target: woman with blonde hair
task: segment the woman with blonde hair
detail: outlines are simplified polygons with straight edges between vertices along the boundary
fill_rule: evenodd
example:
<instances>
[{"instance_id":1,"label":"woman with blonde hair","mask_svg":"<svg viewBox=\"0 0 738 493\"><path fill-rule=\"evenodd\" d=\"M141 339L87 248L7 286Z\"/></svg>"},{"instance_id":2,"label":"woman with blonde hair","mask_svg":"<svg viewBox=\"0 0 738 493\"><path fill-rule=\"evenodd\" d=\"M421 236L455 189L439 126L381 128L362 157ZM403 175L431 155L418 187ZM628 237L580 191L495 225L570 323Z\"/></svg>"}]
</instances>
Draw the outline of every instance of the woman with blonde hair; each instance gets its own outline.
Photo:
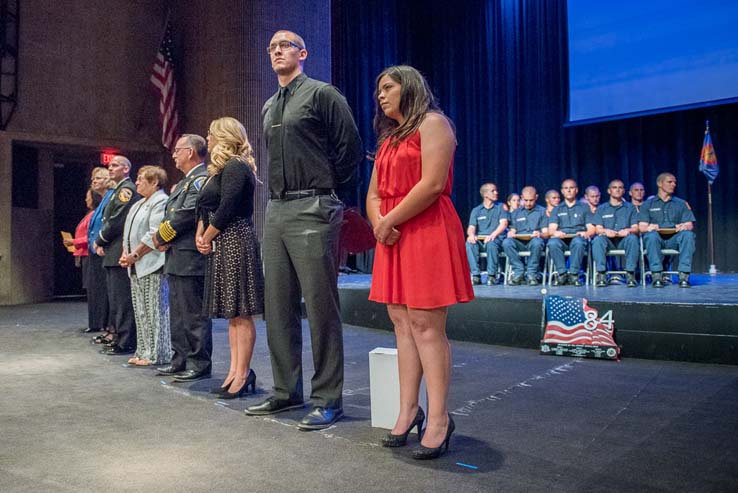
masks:
<instances>
[{"instance_id":1,"label":"woman with blonde hair","mask_svg":"<svg viewBox=\"0 0 738 493\"><path fill-rule=\"evenodd\" d=\"M258 240L252 222L256 176L256 167L252 149L242 124L234 118L222 117L211 122L207 138L210 161L207 180L200 193L197 206L198 221L196 244L199 251L208 257L205 285L204 309L209 318L228 318L231 361L229 371L222 385L214 390L223 399L233 399L247 393L249 386L254 393L256 376L250 365L256 335L253 317L264 312L264 285Z\"/></svg>"},{"instance_id":2,"label":"woman with blonde hair","mask_svg":"<svg viewBox=\"0 0 738 493\"><path fill-rule=\"evenodd\" d=\"M109 320L110 314L105 271L102 257L97 255L94 248L89 248L88 257L87 280L87 296L91 314L89 326L84 332L91 332L104 331L101 335L95 337L91 340L97 344L112 343L115 338L115 334ZM113 194L108 168L98 166L92 169L90 189L102 197L91 217L88 226L88 245L92 246L102 226L102 218L104 210Z\"/></svg>"}]
</instances>

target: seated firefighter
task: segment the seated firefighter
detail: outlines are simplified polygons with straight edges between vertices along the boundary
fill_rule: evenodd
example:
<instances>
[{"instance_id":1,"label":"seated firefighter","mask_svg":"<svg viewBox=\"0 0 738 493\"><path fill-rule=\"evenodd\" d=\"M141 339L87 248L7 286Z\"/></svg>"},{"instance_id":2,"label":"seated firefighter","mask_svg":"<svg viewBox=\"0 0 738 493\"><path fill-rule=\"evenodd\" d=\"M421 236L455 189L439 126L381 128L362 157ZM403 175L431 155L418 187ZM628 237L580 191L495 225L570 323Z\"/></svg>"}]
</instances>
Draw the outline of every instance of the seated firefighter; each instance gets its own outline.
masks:
<instances>
[{"instance_id":1,"label":"seated firefighter","mask_svg":"<svg viewBox=\"0 0 738 493\"><path fill-rule=\"evenodd\" d=\"M638 224L637 211L633 205L623 200L625 190L623 181L615 179L611 181L607 189L610 199L606 202L598 206L594 221L596 232L591 244L596 273L595 285L599 287L607 287L607 281L605 273L607 269L607 250L620 249L625 250L626 283L628 287L636 287L635 272L638 265L640 253L640 245L638 235Z\"/></svg>"},{"instance_id":2,"label":"seated firefighter","mask_svg":"<svg viewBox=\"0 0 738 493\"><path fill-rule=\"evenodd\" d=\"M466 249L472 277L472 284L481 284L481 280L479 264L480 260L480 251L484 251L486 255L486 268L488 274L487 285L497 284L498 259L502 244L503 234L508 225L509 216L501 204L497 202L498 192L497 186L493 183L486 183L479 189L483 201L471 211L467 233Z\"/></svg>"},{"instance_id":3,"label":"seated firefighter","mask_svg":"<svg viewBox=\"0 0 738 493\"><path fill-rule=\"evenodd\" d=\"M538 196L536 189L531 186L525 186L521 193L521 206L512 213L508 233L502 244L504 250L512 269L512 278L508 281L508 285L519 285L526 281L528 285L534 286L541 283L541 260L544 250L544 242L543 237L546 233L548 221L545 208L536 204ZM520 254L523 251L530 252L526 267Z\"/></svg>"},{"instance_id":4,"label":"seated firefighter","mask_svg":"<svg viewBox=\"0 0 738 493\"><path fill-rule=\"evenodd\" d=\"M657 178L657 185L658 191L656 195L647 199L641 207L638 219L640 231L643 235L644 249L648 264L647 269L652 272L652 287L657 288L664 288L662 275L664 256L661 249L677 249L679 253L678 269L679 273L679 288L690 288L689 277L691 270L693 256L695 252L695 234L693 230L695 218L690 206L687 202L673 195L676 188L676 177L670 173L661 173Z\"/></svg>"},{"instance_id":5,"label":"seated firefighter","mask_svg":"<svg viewBox=\"0 0 738 493\"><path fill-rule=\"evenodd\" d=\"M553 209L549 218L548 231L550 238L548 244L549 253L554 265L553 279L552 284L556 286L571 284L578 286L584 285L579 277L579 271L583 260L587 251L589 239L594 235L595 229L593 223L594 217L588 205L583 204L577 200L578 188L576 181L572 179L562 181L561 193L564 200ZM568 272L567 270L565 252L568 247L570 254Z\"/></svg>"}]
</instances>

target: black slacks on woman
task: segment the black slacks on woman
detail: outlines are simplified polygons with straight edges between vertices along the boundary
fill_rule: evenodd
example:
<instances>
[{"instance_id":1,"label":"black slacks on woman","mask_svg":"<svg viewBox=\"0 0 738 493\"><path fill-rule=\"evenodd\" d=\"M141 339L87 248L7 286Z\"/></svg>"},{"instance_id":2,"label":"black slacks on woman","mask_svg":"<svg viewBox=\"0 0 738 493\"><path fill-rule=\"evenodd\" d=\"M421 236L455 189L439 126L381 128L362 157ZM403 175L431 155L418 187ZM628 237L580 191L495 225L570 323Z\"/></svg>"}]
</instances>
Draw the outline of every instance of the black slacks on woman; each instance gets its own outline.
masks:
<instances>
[{"instance_id":1,"label":"black slacks on woman","mask_svg":"<svg viewBox=\"0 0 738 493\"><path fill-rule=\"evenodd\" d=\"M86 283L88 307L88 327L94 329L103 329L109 326L109 308L107 291L106 274L105 270L102 264L104 259L91 252L87 258L86 279Z\"/></svg>"}]
</instances>

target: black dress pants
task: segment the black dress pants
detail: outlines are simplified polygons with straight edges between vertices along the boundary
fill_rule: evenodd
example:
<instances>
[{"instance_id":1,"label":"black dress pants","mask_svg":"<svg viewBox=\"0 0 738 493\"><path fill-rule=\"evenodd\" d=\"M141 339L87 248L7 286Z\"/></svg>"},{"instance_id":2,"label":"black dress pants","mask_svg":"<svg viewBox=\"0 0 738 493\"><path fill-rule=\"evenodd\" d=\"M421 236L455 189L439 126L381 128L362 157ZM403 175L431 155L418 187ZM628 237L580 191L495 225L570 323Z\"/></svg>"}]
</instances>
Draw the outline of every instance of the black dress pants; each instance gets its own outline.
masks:
<instances>
[{"instance_id":1,"label":"black dress pants","mask_svg":"<svg viewBox=\"0 0 738 493\"><path fill-rule=\"evenodd\" d=\"M117 344L120 348L127 349L135 349L136 345L136 327L131 294L130 280L126 269L119 267L105 267L107 274L107 283L110 312L112 323L117 333Z\"/></svg>"},{"instance_id":2,"label":"black dress pants","mask_svg":"<svg viewBox=\"0 0 738 493\"><path fill-rule=\"evenodd\" d=\"M86 284L88 308L88 327L94 329L105 329L109 324L109 304L107 290L106 272L103 266L103 258L92 253L87 257Z\"/></svg>"},{"instance_id":3,"label":"black dress pants","mask_svg":"<svg viewBox=\"0 0 738 493\"><path fill-rule=\"evenodd\" d=\"M181 276L169 274L168 277L169 287L170 323L173 354L171 365L176 368L194 370L200 372L207 372L211 370L212 342L212 322L203 312L204 276Z\"/></svg>"},{"instance_id":4,"label":"black dress pants","mask_svg":"<svg viewBox=\"0 0 738 493\"><path fill-rule=\"evenodd\" d=\"M290 201L271 200L267 207L263 244L265 275L265 315L276 397L298 402L303 400L301 300L304 296L311 337L313 360L315 372L311 380L311 399L314 406L331 407L342 407L342 393L344 377L344 352L337 282L337 255L340 229L343 218L343 204L330 194Z\"/></svg>"}]
</instances>

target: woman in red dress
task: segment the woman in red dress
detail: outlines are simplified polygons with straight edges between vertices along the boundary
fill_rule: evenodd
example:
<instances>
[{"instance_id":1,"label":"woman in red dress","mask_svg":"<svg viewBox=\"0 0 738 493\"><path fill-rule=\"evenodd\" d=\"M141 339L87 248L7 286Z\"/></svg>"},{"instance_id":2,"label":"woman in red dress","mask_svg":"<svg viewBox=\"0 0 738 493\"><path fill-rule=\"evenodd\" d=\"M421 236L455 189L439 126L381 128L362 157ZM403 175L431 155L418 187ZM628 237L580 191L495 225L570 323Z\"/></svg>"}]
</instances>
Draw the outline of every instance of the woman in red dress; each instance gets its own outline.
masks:
<instances>
[{"instance_id":1,"label":"woman in red dress","mask_svg":"<svg viewBox=\"0 0 738 493\"><path fill-rule=\"evenodd\" d=\"M420 447L412 453L415 459L434 459L447 451L454 424L446 408L451 368L450 348L445 330L448 305L473 300L462 225L450 199L453 156L456 144L452 123L439 109L426 81L416 69L408 66L395 66L387 69L378 76L376 89L377 109L373 123L378 137L378 150L367 197L367 211L377 242L369 300L385 303L394 326L397 340L400 390L400 412L392 432L381 441L387 448L406 445L408 433L416 426L421 430L426 415L418 405L420 379L425 375L428 394L428 419Z\"/></svg>"}]
</instances>

